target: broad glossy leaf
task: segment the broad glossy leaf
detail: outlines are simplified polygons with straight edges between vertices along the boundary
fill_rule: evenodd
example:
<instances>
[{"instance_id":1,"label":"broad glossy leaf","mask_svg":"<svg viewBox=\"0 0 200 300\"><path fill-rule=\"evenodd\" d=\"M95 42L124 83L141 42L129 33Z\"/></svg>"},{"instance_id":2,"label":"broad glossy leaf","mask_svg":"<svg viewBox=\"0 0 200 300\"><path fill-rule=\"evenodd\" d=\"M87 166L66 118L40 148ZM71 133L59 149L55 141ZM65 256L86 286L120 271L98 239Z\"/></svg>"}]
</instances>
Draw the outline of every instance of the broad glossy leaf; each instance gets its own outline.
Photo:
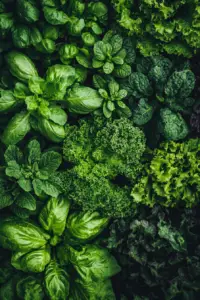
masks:
<instances>
[{"instance_id":1,"label":"broad glossy leaf","mask_svg":"<svg viewBox=\"0 0 200 300\"><path fill-rule=\"evenodd\" d=\"M108 223L108 218L102 218L98 212L74 212L76 213L71 214L68 218L66 227L71 236L81 241L86 241L90 240L94 238L104 230Z\"/></svg>"},{"instance_id":2,"label":"broad glossy leaf","mask_svg":"<svg viewBox=\"0 0 200 300\"><path fill-rule=\"evenodd\" d=\"M44 277L46 290L48 295L51 300L67 299L67 298L69 294L69 284L68 275L67 273L56 261L52 260L47 267L45 273L45 279Z\"/></svg>"},{"instance_id":3,"label":"broad glossy leaf","mask_svg":"<svg viewBox=\"0 0 200 300\"><path fill-rule=\"evenodd\" d=\"M59 235L60 237L64 231L69 210L70 205L70 201L63 196L59 196L58 198L51 198L43 208L39 216L39 220L42 226L45 230L50 232L55 235Z\"/></svg>"},{"instance_id":4,"label":"broad glossy leaf","mask_svg":"<svg viewBox=\"0 0 200 300\"><path fill-rule=\"evenodd\" d=\"M0 93L0 112L7 112L12 110L19 102L14 96L12 91L6 90L1 90Z\"/></svg>"},{"instance_id":5,"label":"broad glossy leaf","mask_svg":"<svg viewBox=\"0 0 200 300\"><path fill-rule=\"evenodd\" d=\"M108 251L108 250L96 245L85 245L79 252L71 247L69 249L69 259L78 273L84 281L88 282L93 280L95 281L108 279L110 277L116 274L121 270L116 260Z\"/></svg>"},{"instance_id":6,"label":"broad glossy leaf","mask_svg":"<svg viewBox=\"0 0 200 300\"><path fill-rule=\"evenodd\" d=\"M9 122L3 133L2 138L1 138L4 144L8 146L9 145L14 145L16 144L23 139L30 130L31 129L30 124L29 117L30 119L29 113L28 113L24 111L23 112L17 113Z\"/></svg>"},{"instance_id":7,"label":"broad glossy leaf","mask_svg":"<svg viewBox=\"0 0 200 300\"><path fill-rule=\"evenodd\" d=\"M0 244L3 248L12 250L13 251L29 251L33 249L37 249L45 245L50 237L48 234L47 234L38 226L25 220L21 220L20 218L14 217L9 217L11 218L2 219L0 222Z\"/></svg>"},{"instance_id":8,"label":"broad glossy leaf","mask_svg":"<svg viewBox=\"0 0 200 300\"><path fill-rule=\"evenodd\" d=\"M66 98L66 103L69 110L71 112L79 114L86 114L91 112L95 110L100 107L101 107L103 99L101 97L97 91L89 87L81 86L77 86L72 89L69 93Z\"/></svg>"},{"instance_id":9,"label":"broad glossy leaf","mask_svg":"<svg viewBox=\"0 0 200 300\"><path fill-rule=\"evenodd\" d=\"M51 258L50 253L50 248L48 247L42 247L42 248L30 251L31 252L17 252L13 253L11 260L11 263L15 268L24 272L29 272L40 273L44 271L46 266L50 261Z\"/></svg>"}]
</instances>

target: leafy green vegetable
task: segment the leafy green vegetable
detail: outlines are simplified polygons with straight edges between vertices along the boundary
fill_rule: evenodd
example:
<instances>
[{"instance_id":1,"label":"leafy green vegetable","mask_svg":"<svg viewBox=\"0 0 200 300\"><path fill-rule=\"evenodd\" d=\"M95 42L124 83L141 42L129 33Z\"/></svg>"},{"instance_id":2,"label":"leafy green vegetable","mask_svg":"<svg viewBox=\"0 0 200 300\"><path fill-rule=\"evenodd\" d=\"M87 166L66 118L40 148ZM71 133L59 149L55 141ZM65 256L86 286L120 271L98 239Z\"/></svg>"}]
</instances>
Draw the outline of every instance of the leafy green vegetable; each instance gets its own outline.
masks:
<instances>
[{"instance_id":1,"label":"leafy green vegetable","mask_svg":"<svg viewBox=\"0 0 200 300\"><path fill-rule=\"evenodd\" d=\"M73 113L80 114L87 114L99 108L102 104L103 99L102 98L98 93L97 91L89 87L81 86L76 86L71 90L70 90L66 97L66 102L68 110Z\"/></svg>"},{"instance_id":2,"label":"leafy green vegetable","mask_svg":"<svg viewBox=\"0 0 200 300\"><path fill-rule=\"evenodd\" d=\"M123 48L123 39L119 34L115 34L111 31L108 31L102 40L95 43L93 50L94 51L94 55L92 63L93 68L101 69L105 74L109 74L113 73L113 75L119 78L124 78L131 74L131 67L130 65L126 63L126 59L127 53L125 48Z\"/></svg>"},{"instance_id":3,"label":"leafy green vegetable","mask_svg":"<svg viewBox=\"0 0 200 300\"><path fill-rule=\"evenodd\" d=\"M63 153L65 160L74 164L73 168L61 174L61 177L66 194L86 211L93 211L100 210L106 216L117 216L131 214L131 209L132 205L129 196L129 190L125 182L124 187L113 183L117 176L122 176L123 179L128 178L131 180L135 178L141 169L141 158L145 149L145 139L144 135L140 129L133 126L132 122L127 119L119 119L106 121L100 117L96 117L92 120L81 120L79 126L69 126L66 128L67 138L64 143Z\"/></svg>"},{"instance_id":4,"label":"leafy green vegetable","mask_svg":"<svg viewBox=\"0 0 200 300\"><path fill-rule=\"evenodd\" d=\"M191 207L198 203L199 199L199 181L198 177L199 171L198 169L199 163L198 153L199 149L199 139L190 139L190 140L182 143L168 142L162 143L159 148L154 150L151 154L151 157L147 163L140 178L138 178L137 182L133 188L131 194L135 203L142 203L146 205L153 206L157 203L167 207L174 207L180 205L187 207Z\"/></svg>"},{"instance_id":5,"label":"leafy green vegetable","mask_svg":"<svg viewBox=\"0 0 200 300\"><path fill-rule=\"evenodd\" d=\"M29 57L21 53L16 51L12 51L7 54L6 59L9 69L13 76L17 77L20 80L24 82L26 82L30 79L35 76L38 76L38 73L33 63L29 58Z\"/></svg>"},{"instance_id":6,"label":"leafy green vegetable","mask_svg":"<svg viewBox=\"0 0 200 300\"><path fill-rule=\"evenodd\" d=\"M115 111L119 116L130 117L131 115L131 111L127 105L123 102L123 100L127 95L127 91L123 89L120 89L119 85L112 77L110 80L107 86L105 80L101 77L98 75L94 75L93 79L94 85L98 90L99 93L103 99L103 106L102 104L103 109L103 113L106 118L110 118ZM100 109L95 112L97 113L101 113Z\"/></svg>"},{"instance_id":7,"label":"leafy green vegetable","mask_svg":"<svg viewBox=\"0 0 200 300\"><path fill-rule=\"evenodd\" d=\"M69 239L62 238L66 222L69 209L69 203L64 197L57 199L49 199L43 208L39 216L39 224L28 221L24 221L19 218L3 218L0 222L0 245L4 248L8 249L12 251L11 263L13 267L24 272L41 273L41 276L28 276L20 279L17 283L16 290L19 297L27 297L28 300L34 290L36 295L39 299L43 299L44 293L51 299L64 299L73 295L73 287L71 293L71 286L81 278L81 284L87 295L96 295L96 291L91 286L94 281L100 285L121 270L114 257L105 249L97 245L86 244L88 239L93 239L104 229L108 222L108 219L103 218L97 213L93 213L91 216L87 213L72 214L69 218L67 229L70 233L72 238L77 240L78 249L73 248ZM108 282L104 290L108 295L113 294L111 286ZM79 229L80 241L79 241L78 230L74 231L74 223ZM3 282L7 281L7 276L4 277ZM85 234L82 224L85 223ZM12 287L13 293L16 288ZM0 295L2 292L2 288L0 288ZM67 261L64 260L67 254ZM32 286L31 292L28 290ZM92 220L89 226L89 220ZM81 245L84 240L85 244ZM99 299L104 299L100 296ZM10 277L8 272L8 278Z\"/></svg>"},{"instance_id":8,"label":"leafy green vegetable","mask_svg":"<svg viewBox=\"0 0 200 300\"><path fill-rule=\"evenodd\" d=\"M60 154L54 151L47 151L41 154L41 150L39 142L37 140L33 140L28 143L25 156L17 146L13 145L8 147L5 153L6 168L5 171L6 175L14 180L18 184L20 188L26 192L30 192L34 191L37 196L41 196L44 194L54 197L57 197L62 190L57 181L54 180L57 170L61 164L62 158Z\"/></svg>"},{"instance_id":9,"label":"leafy green vegetable","mask_svg":"<svg viewBox=\"0 0 200 300\"><path fill-rule=\"evenodd\" d=\"M133 219L120 219L116 220L111 224L109 238L105 241L108 248L117 258L122 268L122 272L115 278L114 285L120 284L118 291L118 297L126 296L126 299L187 299L194 299L198 297L199 293L199 250L199 208L189 209L167 209L160 206L155 206L152 210L144 206L139 206Z\"/></svg>"},{"instance_id":10,"label":"leafy green vegetable","mask_svg":"<svg viewBox=\"0 0 200 300\"><path fill-rule=\"evenodd\" d=\"M200 34L198 25L199 16L198 1L189 1L185 0L181 1L171 1L165 0L161 3L156 0L151 1L143 0L137 2L117 0L112 0L111 2L116 12L117 17L116 19L120 26L126 30L128 34L133 36L142 55L147 56L157 55L160 52L166 51L169 54L174 54L178 56L182 55L190 58L192 55L199 46L199 38Z\"/></svg>"}]
</instances>

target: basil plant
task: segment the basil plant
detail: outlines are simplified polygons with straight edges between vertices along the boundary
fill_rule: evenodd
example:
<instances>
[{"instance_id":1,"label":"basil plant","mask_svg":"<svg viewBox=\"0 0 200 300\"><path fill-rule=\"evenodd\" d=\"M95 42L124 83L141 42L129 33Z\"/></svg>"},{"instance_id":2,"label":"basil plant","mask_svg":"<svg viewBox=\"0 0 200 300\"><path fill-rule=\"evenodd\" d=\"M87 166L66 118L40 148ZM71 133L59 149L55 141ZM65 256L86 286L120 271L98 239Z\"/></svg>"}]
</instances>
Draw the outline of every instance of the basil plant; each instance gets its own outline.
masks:
<instances>
[{"instance_id":1,"label":"basil plant","mask_svg":"<svg viewBox=\"0 0 200 300\"><path fill-rule=\"evenodd\" d=\"M45 79L39 77L36 67L29 57L19 52L12 51L7 54L6 58L9 69L13 76L19 80L16 82L13 90L2 90L0 96L0 113L16 112L13 117L9 122L3 133L2 138L3 143L7 145L13 145L22 140L31 129L31 128L39 132L48 139L56 143L61 142L65 137L65 132L64 127L67 121L67 115L64 109L64 97L68 88L72 86L75 82L75 81L80 79L80 75L76 73L75 68L65 65L56 64L48 68Z\"/></svg>"},{"instance_id":2,"label":"basil plant","mask_svg":"<svg viewBox=\"0 0 200 300\"><path fill-rule=\"evenodd\" d=\"M70 207L70 203L66 197L62 195L56 198L50 198L39 214L38 223L14 217L2 218L0 222L0 246L4 248L12 251L11 263L14 268L23 272L33 274L32 278L37 277L37 273L42 273L38 284L45 289L45 293L49 299L115 299L110 280L110 277L121 271L114 257L105 249L91 242L108 224L108 219L100 217L99 213L95 212L79 212L69 213ZM37 300L44 299L41 293ZM27 273L27 278L30 278Z\"/></svg>"}]
</instances>

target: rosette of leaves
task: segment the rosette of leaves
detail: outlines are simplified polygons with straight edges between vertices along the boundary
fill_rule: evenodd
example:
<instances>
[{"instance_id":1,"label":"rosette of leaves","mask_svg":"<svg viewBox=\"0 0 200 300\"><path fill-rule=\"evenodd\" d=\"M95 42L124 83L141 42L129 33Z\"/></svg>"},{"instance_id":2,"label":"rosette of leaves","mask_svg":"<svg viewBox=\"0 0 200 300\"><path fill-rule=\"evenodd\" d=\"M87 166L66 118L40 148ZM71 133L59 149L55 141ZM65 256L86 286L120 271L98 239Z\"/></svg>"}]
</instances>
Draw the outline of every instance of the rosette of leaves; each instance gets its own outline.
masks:
<instances>
[{"instance_id":1,"label":"rosette of leaves","mask_svg":"<svg viewBox=\"0 0 200 300\"><path fill-rule=\"evenodd\" d=\"M116 286L116 292L119 297L123 299L198 299L200 293L200 289L198 284L200 276L200 266L199 262L200 258L199 245L200 238L199 231L199 221L200 211L198 207L191 209L166 209L160 206L155 206L152 210L142 205L137 211L133 219L121 219L113 221L110 227L110 233L106 243L108 248L114 254L122 268L122 272L114 278L114 286Z\"/></svg>"},{"instance_id":2,"label":"rosette of leaves","mask_svg":"<svg viewBox=\"0 0 200 300\"><path fill-rule=\"evenodd\" d=\"M171 141L162 143L159 148L154 150L151 154L143 170L143 172L137 180L132 190L131 195L135 203L141 203L153 207L156 203L167 207L175 207L179 206L188 207L193 207L199 203L200 180L199 179L199 166L200 162L198 154L200 147L200 139L190 139L190 140L182 143L178 143Z\"/></svg>"},{"instance_id":3,"label":"rosette of leaves","mask_svg":"<svg viewBox=\"0 0 200 300\"><path fill-rule=\"evenodd\" d=\"M64 100L67 89L73 85L75 81L80 81L84 80L80 73L75 71L74 67L62 65L54 65L48 68L45 79L39 77L38 73L32 60L27 56L19 52L13 51L7 54L7 62L10 71L14 77L21 81L16 83L13 90L1 90L0 107L0 112L5 113L16 110L17 112L9 122L3 133L2 138L3 143L7 145L15 144L22 140L31 129L38 131L48 139L54 142L61 142L65 136L64 126L67 121L67 115L62 106L58 101ZM21 111L19 112L19 107L21 107Z\"/></svg>"},{"instance_id":4,"label":"rosette of leaves","mask_svg":"<svg viewBox=\"0 0 200 300\"><path fill-rule=\"evenodd\" d=\"M93 55L92 65L94 69L98 69L101 72L108 75L111 74L118 78L125 78L131 74L131 66L130 64L134 62L135 58L135 52L132 44L129 39L127 43L119 34L115 34L111 29L104 36L102 40L95 43L93 50L94 54ZM132 54L130 50L130 49L132 49Z\"/></svg>"},{"instance_id":5,"label":"rosette of leaves","mask_svg":"<svg viewBox=\"0 0 200 300\"><path fill-rule=\"evenodd\" d=\"M11 208L15 213L21 217L26 217L31 213L35 211L37 206L37 198L43 199L48 196L57 197L62 191L61 182L56 175L59 167L62 161L62 157L59 153L52 150L48 150L42 153L40 145L37 140L31 140L23 152L16 146L12 145L8 147L4 155L5 161L4 174L2 171L1 184L1 203L0 208L3 208L12 205Z\"/></svg>"},{"instance_id":6,"label":"rosette of leaves","mask_svg":"<svg viewBox=\"0 0 200 300\"><path fill-rule=\"evenodd\" d=\"M90 242L108 225L108 219L100 217L99 213L88 213L76 212L72 213L68 216L70 205L69 201L63 196L56 198L50 198L39 214L39 223L24 220L14 217L10 217L1 219L0 234L0 245L4 248L12 251L11 263L13 267L25 273L31 272L36 274L24 276L17 284L17 294L23 295L25 286L26 288L32 284L34 289L36 283L39 285L37 289L43 290L48 299L65 299L69 296L73 299L90 299L98 297L100 299L115 299L110 280L110 278L121 270L114 257L110 254L108 250ZM43 299L41 292L36 299ZM41 273L41 277L37 277L37 273Z\"/></svg>"},{"instance_id":7,"label":"rosette of leaves","mask_svg":"<svg viewBox=\"0 0 200 300\"><path fill-rule=\"evenodd\" d=\"M99 75L94 75L93 78L93 83L95 88L97 89L103 100L102 106L103 110L103 113L106 118L110 118L115 112L118 116L131 117L132 113L128 106L124 103L124 99L127 95L127 91L124 89L120 89L120 87L118 83L111 77L112 78L105 78L105 79ZM98 109L95 113L101 113L102 109Z\"/></svg>"},{"instance_id":8,"label":"rosette of leaves","mask_svg":"<svg viewBox=\"0 0 200 300\"><path fill-rule=\"evenodd\" d=\"M127 90L130 105L128 106L132 107L133 117L133 122L137 125L142 126L148 123L152 118L156 123L157 131L167 140L178 140L183 139L189 134L189 129L184 117L191 110L195 100L191 96L193 90L195 85L195 76L187 64L178 66L167 58L159 56L148 58L142 58L137 61L136 66L136 70L125 80L121 80L121 87Z\"/></svg>"}]
</instances>

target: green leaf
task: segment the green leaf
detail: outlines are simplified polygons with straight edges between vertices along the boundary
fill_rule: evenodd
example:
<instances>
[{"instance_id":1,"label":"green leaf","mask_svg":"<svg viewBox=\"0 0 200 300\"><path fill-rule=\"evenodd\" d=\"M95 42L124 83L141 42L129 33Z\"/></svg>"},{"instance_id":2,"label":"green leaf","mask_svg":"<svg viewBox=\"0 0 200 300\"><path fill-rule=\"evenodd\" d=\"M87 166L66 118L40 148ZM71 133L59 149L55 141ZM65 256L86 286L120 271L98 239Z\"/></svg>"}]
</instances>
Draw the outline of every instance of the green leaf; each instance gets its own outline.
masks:
<instances>
[{"instance_id":1,"label":"green leaf","mask_svg":"<svg viewBox=\"0 0 200 300\"><path fill-rule=\"evenodd\" d=\"M67 115L63 109L58 106L52 106L54 107L50 107L50 114L49 119L53 121L56 124L61 125L65 125L67 121Z\"/></svg>"},{"instance_id":2,"label":"green leaf","mask_svg":"<svg viewBox=\"0 0 200 300\"><path fill-rule=\"evenodd\" d=\"M114 64L109 62L106 62L103 66L103 70L105 74L111 74L113 72L114 68Z\"/></svg>"},{"instance_id":3,"label":"green leaf","mask_svg":"<svg viewBox=\"0 0 200 300\"><path fill-rule=\"evenodd\" d=\"M0 112L3 113L11 111L18 103L19 102L14 96L12 91L6 90L1 90L0 93Z\"/></svg>"},{"instance_id":4,"label":"green leaf","mask_svg":"<svg viewBox=\"0 0 200 300\"><path fill-rule=\"evenodd\" d=\"M69 210L70 204L69 200L67 200L64 196L60 196L57 198L51 198L43 208L39 216L39 220L43 228L47 231L51 232L52 234L60 236L64 231Z\"/></svg>"},{"instance_id":5,"label":"green leaf","mask_svg":"<svg viewBox=\"0 0 200 300\"><path fill-rule=\"evenodd\" d=\"M0 178L0 209L2 209L11 205L15 200L15 199L12 195L12 188L13 188L10 182L5 179L7 178L1 177Z\"/></svg>"},{"instance_id":6,"label":"green leaf","mask_svg":"<svg viewBox=\"0 0 200 300\"><path fill-rule=\"evenodd\" d=\"M7 164L7 166L5 172L7 176L12 177L16 179L19 179L22 175L21 168L19 164L15 161L9 161Z\"/></svg>"},{"instance_id":7,"label":"green leaf","mask_svg":"<svg viewBox=\"0 0 200 300\"><path fill-rule=\"evenodd\" d=\"M104 61L101 61L94 59L92 61L92 67L94 68L98 68L96 69L103 67L104 63Z\"/></svg>"},{"instance_id":8,"label":"green leaf","mask_svg":"<svg viewBox=\"0 0 200 300\"><path fill-rule=\"evenodd\" d=\"M68 217L66 228L67 228L67 233L69 233L72 237L77 239L81 241L88 241L94 238L104 230L108 223L108 218L102 218L98 212L92 212L94 213L88 212L75 212Z\"/></svg>"},{"instance_id":9,"label":"green leaf","mask_svg":"<svg viewBox=\"0 0 200 300\"><path fill-rule=\"evenodd\" d=\"M19 251L12 254L11 263L13 267L24 272L30 272L39 273L44 271L46 266L50 261L51 260L50 251L50 247L46 246L48 247L43 247L39 249L33 250L27 253L28 252L23 252Z\"/></svg>"},{"instance_id":10,"label":"green leaf","mask_svg":"<svg viewBox=\"0 0 200 300\"><path fill-rule=\"evenodd\" d=\"M39 163L39 167L40 171L45 171L49 172L49 175L54 172L58 169L62 161L62 157L58 152L52 151L47 151L41 155L41 158Z\"/></svg>"},{"instance_id":11,"label":"green leaf","mask_svg":"<svg viewBox=\"0 0 200 300\"><path fill-rule=\"evenodd\" d=\"M27 276L27 274L25 277L19 280L16 287L17 295L20 299L29 300L43 300L44 298L44 293L42 285L42 282L33 276L31 275Z\"/></svg>"},{"instance_id":12,"label":"green leaf","mask_svg":"<svg viewBox=\"0 0 200 300\"><path fill-rule=\"evenodd\" d=\"M176 230L172 228L164 221L160 221L158 224L158 229L159 229L158 233L160 237L167 240L171 245L174 250L182 252L183 250L183 252L187 250L186 245L185 239L184 238L181 234L181 233Z\"/></svg>"},{"instance_id":13,"label":"green leaf","mask_svg":"<svg viewBox=\"0 0 200 300\"><path fill-rule=\"evenodd\" d=\"M72 89L68 95L66 99L66 103L69 111L74 113L81 114L86 114L92 112L98 108L101 107L103 100L97 91L91 88L84 86L77 86Z\"/></svg>"},{"instance_id":14,"label":"green leaf","mask_svg":"<svg viewBox=\"0 0 200 300\"><path fill-rule=\"evenodd\" d=\"M111 41L109 41L112 47L112 55L114 55L121 50L123 44L123 40L121 36L117 34L116 34L109 40Z\"/></svg>"},{"instance_id":15,"label":"green leaf","mask_svg":"<svg viewBox=\"0 0 200 300\"><path fill-rule=\"evenodd\" d=\"M34 94L40 95L38 94L43 94L44 89L45 85L45 80L39 77L33 77L29 79L28 83L30 91Z\"/></svg>"},{"instance_id":16,"label":"green leaf","mask_svg":"<svg viewBox=\"0 0 200 300\"><path fill-rule=\"evenodd\" d=\"M100 42L95 43L94 47L94 51L95 59L99 61L104 61L106 59L106 55L104 51L105 50L104 47L104 43L102 41L98 41Z\"/></svg>"},{"instance_id":17,"label":"green leaf","mask_svg":"<svg viewBox=\"0 0 200 300\"><path fill-rule=\"evenodd\" d=\"M42 182L42 180L35 178L37 179L33 179L32 183L35 194L40 197L41 196L43 195Z\"/></svg>"},{"instance_id":18,"label":"green leaf","mask_svg":"<svg viewBox=\"0 0 200 300\"><path fill-rule=\"evenodd\" d=\"M27 82L31 77L38 76L38 73L35 66L33 62L29 57L22 53L17 51L10 51L6 56L6 61L8 65L10 71L12 75L19 79L20 81Z\"/></svg>"},{"instance_id":19,"label":"green leaf","mask_svg":"<svg viewBox=\"0 0 200 300\"><path fill-rule=\"evenodd\" d=\"M54 197L56 197L61 193L61 189L59 189L59 188L55 183L48 180L41 180L40 183L40 188L42 191L43 192L47 195ZM37 191L36 189L35 193ZM35 185L34 186L35 188ZM39 197L39 194L38 195Z\"/></svg>"},{"instance_id":20,"label":"green leaf","mask_svg":"<svg viewBox=\"0 0 200 300\"><path fill-rule=\"evenodd\" d=\"M31 94L29 88L23 83L19 82L15 84L14 92L14 96L17 98L22 99L24 100L27 96L31 96L29 95Z\"/></svg>"},{"instance_id":21,"label":"green leaf","mask_svg":"<svg viewBox=\"0 0 200 300\"><path fill-rule=\"evenodd\" d=\"M21 113L17 113L9 122L3 133L2 138L1 138L3 143L8 146L9 145L14 145L16 144L23 139L30 130L31 129L30 124L29 117L29 113L25 112L19 112Z\"/></svg>"},{"instance_id":22,"label":"green leaf","mask_svg":"<svg viewBox=\"0 0 200 300\"><path fill-rule=\"evenodd\" d=\"M101 89L101 87L98 91L102 98L107 99L108 99L108 94L106 90L105 89Z\"/></svg>"},{"instance_id":23,"label":"green leaf","mask_svg":"<svg viewBox=\"0 0 200 300\"><path fill-rule=\"evenodd\" d=\"M89 58L84 55L83 53L79 53L76 57L77 62L81 65L86 68L90 68L91 66L91 64Z\"/></svg>"},{"instance_id":24,"label":"green leaf","mask_svg":"<svg viewBox=\"0 0 200 300\"><path fill-rule=\"evenodd\" d=\"M112 285L111 280L99 281L92 281L86 282L84 281L79 278L74 280L74 281L70 287L70 300L89 300L87 299L96 300L96 299L103 300L116 300L116 298L112 288Z\"/></svg>"},{"instance_id":25,"label":"green leaf","mask_svg":"<svg viewBox=\"0 0 200 300\"><path fill-rule=\"evenodd\" d=\"M28 163L31 164L36 163L34 162L39 162L41 157L41 151L40 144L37 140L33 140L29 142L27 147L28 155Z\"/></svg>"},{"instance_id":26,"label":"green leaf","mask_svg":"<svg viewBox=\"0 0 200 300\"><path fill-rule=\"evenodd\" d=\"M30 179L26 179L25 177L19 177L21 178L17 181L19 185L24 191L29 192L32 190L32 184Z\"/></svg>"},{"instance_id":27,"label":"green leaf","mask_svg":"<svg viewBox=\"0 0 200 300\"><path fill-rule=\"evenodd\" d=\"M115 64L119 65L123 65L124 63L124 59L119 56L116 56L112 58L112 62Z\"/></svg>"},{"instance_id":28,"label":"green leaf","mask_svg":"<svg viewBox=\"0 0 200 300\"><path fill-rule=\"evenodd\" d=\"M153 115L153 107L148 103L148 99L144 98L141 98L136 108L134 109L133 114L133 121L136 125L140 126L145 124L150 121Z\"/></svg>"},{"instance_id":29,"label":"green leaf","mask_svg":"<svg viewBox=\"0 0 200 300\"><path fill-rule=\"evenodd\" d=\"M103 105L103 113L106 118L110 118L112 115L112 111L111 111L107 108L107 104L106 101Z\"/></svg>"},{"instance_id":30,"label":"green leaf","mask_svg":"<svg viewBox=\"0 0 200 300\"><path fill-rule=\"evenodd\" d=\"M69 259L80 276L85 282L95 281L108 279L112 276L116 274L121 270L115 259L108 251L108 250L95 245L85 245L79 252L71 247L69 249Z\"/></svg>"},{"instance_id":31,"label":"green leaf","mask_svg":"<svg viewBox=\"0 0 200 300\"><path fill-rule=\"evenodd\" d=\"M111 110L111 112L115 110L115 105L112 101L108 101L107 103L107 107L110 112Z\"/></svg>"},{"instance_id":32,"label":"green leaf","mask_svg":"<svg viewBox=\"0 0 200 300\"><path fill-rule=\"evenodd\" d=\"M0 243L3 248L12 250L13 251L29 251L33 249L37 249L45 245L50 237L50 236L43 231L43 230L33 223L30 222L16 217L9 217L11 218L1 219L0 222Z\"/></svg>"},{"instance_id":33,"label":"green leaf","mask_svg":"<svg viewBox=\"0 0 200 300\"><path fill-rule=\"evenodd\" d=\"M10 145L6 150L4 156L6 163L8 163L10 161L15 161L19 164L23 163L22 162L23 156L23 154L18 147L14 145Z\"/></svg>"},{"instance_id":34,"label":"green leaf","mask_svg":"<svg viewBox=\"0 0 200 300\"><path fill-rule=\"evenodd\" d=\"M110 93L111 97L114 97L112 98L116 97L117 93L118 94L119 89L119 85L115 80L111 80L108 84L108 86Z\"/></svg>"},{"instance_id":35,"label":"green leaf","mask_svg":"<svg viewBox=\"0 0 200 300\"><path fill-rule=\"evenodd\" d=\"M45 279L44 277L46 290L48 295L51 300L66 299L68 299L67 298L69 294L69 284L68 275L66 271L62 268L59 265L59 264L52 260L47 267L45 273Z\"/></svg>"},{"instance_id":36,"label":"green leaf","mask_svg":"<svg viewBox=\"0 0 200 300\"><path fill-rule=\"evenodd\" d=\"M44 14L44 16L47 22L52 25L62 25L66 24L69 20L68 16L62 11L55 8L47 7L49 6L44 6L43 10Z\"/></svg>"},{"instance_id":37,"label":"green leaf","mask_svg":"<svg viewBox=\"0 0 200 300\"><path fill-rule=\"evenodd\" d=\"M116 66L114 71L114 75L119 78L124 78L130 75L131 73L131 66L127 65L129 64L124 63L124 64L120 66Z\"/></svg>"},{"instance_id":38,"label":"green leaf","mask_svg":"<svg viewBox=\"0 0 200 300\"><path fill-rule=\"evenodd\" d=\"M16 199L15 204L22 208L23 208L27 209L31 211L35 211L36 209L36 200L31 194L26 192L23 192L19 194Z\"/></svg>"},{"instance_id":39,"label":"green leaf","mask_svg":"<svg viewBox=\"0 0 200 300\"><path fill-rule=\"evenodd\" d=\"M3 300L13 300L17 299L15 297L15 291L14 286L15 288L14 281L15 280L11 279L9 280L0 287L0 299Z\"/></svg>"}]
</instances>

